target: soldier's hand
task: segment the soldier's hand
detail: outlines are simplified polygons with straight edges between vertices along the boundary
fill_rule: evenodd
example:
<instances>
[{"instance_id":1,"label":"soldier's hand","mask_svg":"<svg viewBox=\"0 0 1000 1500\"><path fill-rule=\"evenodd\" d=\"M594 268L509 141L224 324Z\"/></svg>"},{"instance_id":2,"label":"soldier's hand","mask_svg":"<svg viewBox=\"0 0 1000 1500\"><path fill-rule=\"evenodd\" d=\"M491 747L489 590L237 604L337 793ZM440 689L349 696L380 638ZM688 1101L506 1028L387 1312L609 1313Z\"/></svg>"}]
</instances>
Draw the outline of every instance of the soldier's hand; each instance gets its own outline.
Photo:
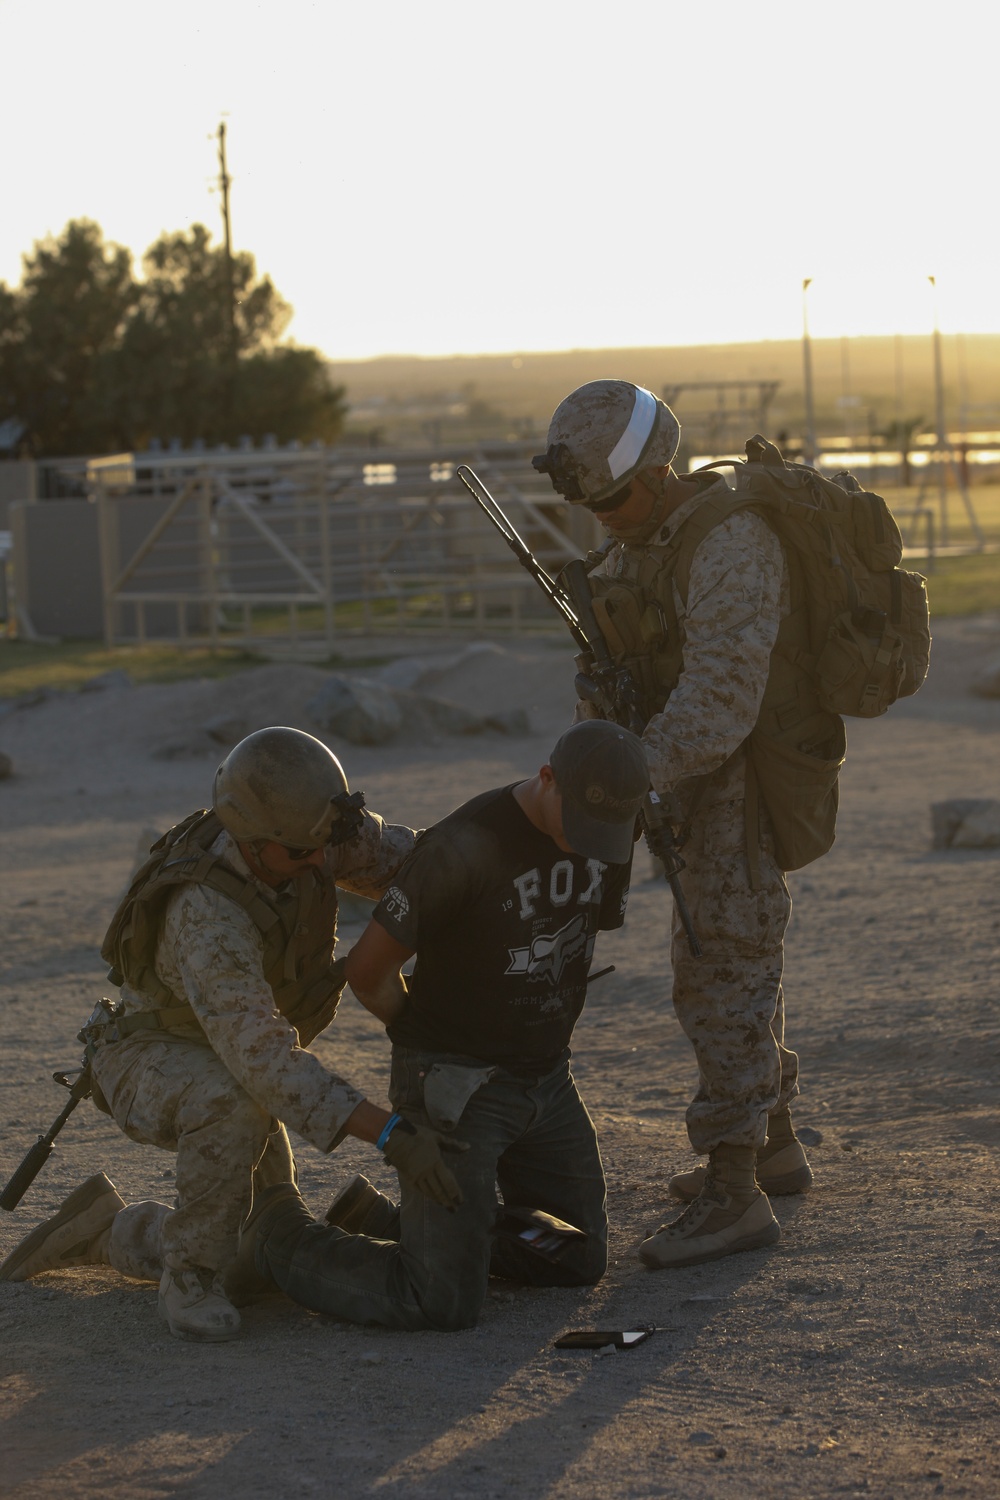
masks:
<instances>
[{"instance_id":1,"label":"soldier's hand","mask_svg":"<svg viewBox=\"0 0 1000 1500\"><path fill-rule=\"evenodd\" d=\"M403 1181L445 1208L455 1208L464 1200L456 1179L442 1159L442 1150L468 1151L469 1144L438 1132L430 1127L402 1118L390 1134L384 1148L385 1160L396 1169Z\"/></svg>"}]
</instances>

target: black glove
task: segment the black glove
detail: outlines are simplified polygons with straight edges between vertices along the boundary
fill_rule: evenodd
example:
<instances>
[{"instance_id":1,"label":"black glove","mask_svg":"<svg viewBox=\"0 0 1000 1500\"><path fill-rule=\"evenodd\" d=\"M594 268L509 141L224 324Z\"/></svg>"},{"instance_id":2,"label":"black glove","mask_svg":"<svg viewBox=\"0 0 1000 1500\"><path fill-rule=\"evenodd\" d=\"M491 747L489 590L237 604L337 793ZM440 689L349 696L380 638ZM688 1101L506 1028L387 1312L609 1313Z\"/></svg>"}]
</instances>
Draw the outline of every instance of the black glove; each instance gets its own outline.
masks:
<instances>
[{"instance_id":1,"label":"black glove","mask_svg":"<svg viewBox=\"0 0 1000 1500\"><path fill-rule=\"evenodd\" d=\"M416 1124L402 1117L389 1135L384 1148L384 1155L387 1162L396 1169L403 1181L443 1207L455 1208L464 1200L457 1181L442 1159L441 1150L468 1151L469 1144L441 1133L428 1126Z\"/></svg>"}]
</instances>

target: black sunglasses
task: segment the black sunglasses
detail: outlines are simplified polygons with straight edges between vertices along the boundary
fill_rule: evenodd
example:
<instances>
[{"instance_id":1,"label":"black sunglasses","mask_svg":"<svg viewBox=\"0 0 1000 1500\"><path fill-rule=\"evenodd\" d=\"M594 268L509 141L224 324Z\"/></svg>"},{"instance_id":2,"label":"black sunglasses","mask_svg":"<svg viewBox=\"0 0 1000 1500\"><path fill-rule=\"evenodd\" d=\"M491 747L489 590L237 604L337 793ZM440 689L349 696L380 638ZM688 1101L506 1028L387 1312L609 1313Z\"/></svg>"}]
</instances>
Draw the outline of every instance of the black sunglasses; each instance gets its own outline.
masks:
<instances>
[{"instance_id":1,"label":"black sunglasses","mask_svg":"<svg viewBox=\"0 0 1000 1500\"><path fill-rule=\"evenodd\" d=\"M303 861L312 855L316 852L314 848L301 848L282 845L280 846L289 858L293 861Z\"/></svg>"},{"instance_id":2,"label":"black sunglasses","mask_svg":"<svg viewBox=\"0 0 1000 1500\"><path fill-rule=\"evenodd\" d=\"M622 508L631 497L632 491L631 482L620 490L601 500L581 502L588 511L594 514L610 514Z\"/></svg>"}]
</instances>

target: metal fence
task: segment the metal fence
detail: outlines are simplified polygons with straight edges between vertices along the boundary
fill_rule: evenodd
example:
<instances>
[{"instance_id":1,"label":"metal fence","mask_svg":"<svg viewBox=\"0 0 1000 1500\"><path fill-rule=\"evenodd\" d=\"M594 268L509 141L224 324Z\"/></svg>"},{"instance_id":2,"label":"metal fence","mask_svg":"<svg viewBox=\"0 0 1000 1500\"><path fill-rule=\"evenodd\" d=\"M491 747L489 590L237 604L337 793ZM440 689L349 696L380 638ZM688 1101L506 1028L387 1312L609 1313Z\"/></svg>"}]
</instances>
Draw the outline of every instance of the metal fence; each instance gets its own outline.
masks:
<instances>
[{"instance_id":1,"label":"metal fence","mask_svg":"<svg viewBox=\"0 0 1000 1500\"><path fill-rule=\"evenodd\" d=\"M530 444L500 444L444 453L323 450L276 454L126 457L91 467L86 483L97 514L105 638L108 644L166 640L195 643L251 645L278 639L323 641L330 648L340 634L421 627L512 629L548 621L548 606L454 476L458 462L471 463L510 514L514 524L550 573L595 543L599 529L587 512L558 503L549 483L530 469Z\"/></svg>"}]
</instances>

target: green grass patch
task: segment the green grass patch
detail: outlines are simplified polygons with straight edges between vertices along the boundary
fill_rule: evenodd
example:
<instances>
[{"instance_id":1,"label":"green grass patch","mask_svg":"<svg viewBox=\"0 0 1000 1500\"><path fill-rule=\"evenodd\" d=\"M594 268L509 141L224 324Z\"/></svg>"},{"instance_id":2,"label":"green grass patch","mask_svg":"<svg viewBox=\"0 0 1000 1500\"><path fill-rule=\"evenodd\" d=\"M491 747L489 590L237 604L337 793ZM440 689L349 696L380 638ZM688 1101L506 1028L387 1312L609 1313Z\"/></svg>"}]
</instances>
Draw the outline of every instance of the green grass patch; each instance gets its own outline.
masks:
<instances>
[{"instance_id":1,"label":"green grass patch","mask_svg":"<svg viewBox=\"0 0 1000 1500\"><path fill-rule=\"evenodd\" d=\"M96 641L74 641L47 643L2 639L0 643L0 698L8 698L43 689L72 689L107 671L124 670L135 683L167 682L196 677L224 677L262 663L265 658L241 649L179 649L170 645L108 648Z\"/></svg>"},{"instance_id":2,"label":"green grass patch","mask_svg":"<svg viewBox=\"0 0 1000 1500\"><path fill-rule=\"evenodd\" d=\"M934 534L939 544L943 540L940 496L936 487L927 487L922 497L917 486L906 489L887 488L882 492L891 509L900 513L898 519L905 543L923 546L926 539L926 529L914 520L911 508L918 504L931 511L934 521ZM987 542L1000 540L1000 486L994 484L972 485L968 493L976 521ZM972 522L962 497L950 479L946 499L947 540L949 544L970 543L974 538Z\"/></svg>"},{"instance_id":3,"label":"green grass patch","mask_svg":"<svg viewBox=\"0 0 1000 1500\"><path fill-rule=\"evenodd\" d=\"M1000 612L1000 553L984 553L937 560L933 571L927 572L926 563L918 559L906 565L926 574L932 620L945 617L967 617Z\"/></svg>"}]
</instances>

